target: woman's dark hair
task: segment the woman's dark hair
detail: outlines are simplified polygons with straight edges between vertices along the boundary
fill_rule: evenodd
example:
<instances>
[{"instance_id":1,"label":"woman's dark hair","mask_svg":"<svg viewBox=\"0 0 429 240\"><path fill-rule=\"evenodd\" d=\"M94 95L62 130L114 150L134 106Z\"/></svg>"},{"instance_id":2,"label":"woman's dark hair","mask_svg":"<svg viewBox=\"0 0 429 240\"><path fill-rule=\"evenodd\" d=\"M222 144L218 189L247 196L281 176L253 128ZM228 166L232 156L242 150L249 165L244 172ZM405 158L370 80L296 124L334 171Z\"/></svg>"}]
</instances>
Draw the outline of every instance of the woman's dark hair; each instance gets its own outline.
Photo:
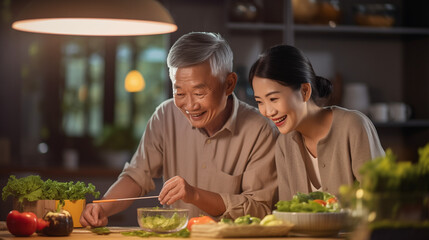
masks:
<instances>
[{"instance_id":1,"label":"woman's dark hair","mask_svg":"<svg viewBox=\"0 0 429 240\"><path fill-rule=\"evenodd\" d=\"M318 106L323 105L324 100L329 97L332 92L332 83L327 79L316 75L309 60L305 56L301 50L292 46L286 45L277 45L266 50L251 67L249 74L249 82L253 89L253 79L256 75L258 77L272 79L285 86L290 87L294 90L299 90L302 83L310 83L312 88L312 93L311 98Z\"/></svg>"}]
</instances>

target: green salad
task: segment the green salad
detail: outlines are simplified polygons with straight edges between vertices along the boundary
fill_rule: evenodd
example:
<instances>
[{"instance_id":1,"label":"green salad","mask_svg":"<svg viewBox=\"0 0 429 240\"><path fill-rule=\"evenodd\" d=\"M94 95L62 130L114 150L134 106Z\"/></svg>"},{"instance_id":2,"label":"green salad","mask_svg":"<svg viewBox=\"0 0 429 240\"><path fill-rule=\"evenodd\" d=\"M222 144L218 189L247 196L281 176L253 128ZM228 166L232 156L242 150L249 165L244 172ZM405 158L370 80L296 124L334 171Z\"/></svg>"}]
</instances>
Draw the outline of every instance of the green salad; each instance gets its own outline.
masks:
<instances>
[{"instance_id":1,"label":"green salad","mask_svg":"<svg viewBox=\"0 0 429 240\"><path fill-rule=\"evenodd\" d=\"M337 212L340 210L338 202L336 197L330 193L317 191L316 192L312 192L308 194L298 193L294 195L292 200L288 201L284 200L279 201L274 205L277 207L277 211L282 212Z\"/></svg>"},{"instance_id":2,"label":"green salad","mask_svg":"<svg viewBox=\"0 0 429 240\"><path fill-rule=\"evenodd\" d=\"M144 228L159 231L168 231L176 229L181 226L187 223L187 218L185 217L181 217L176 213L175 213L169 218L161 215L149 216L145 216L141 217L140 222L141 227Z\"/></svg>"}]
</instances>

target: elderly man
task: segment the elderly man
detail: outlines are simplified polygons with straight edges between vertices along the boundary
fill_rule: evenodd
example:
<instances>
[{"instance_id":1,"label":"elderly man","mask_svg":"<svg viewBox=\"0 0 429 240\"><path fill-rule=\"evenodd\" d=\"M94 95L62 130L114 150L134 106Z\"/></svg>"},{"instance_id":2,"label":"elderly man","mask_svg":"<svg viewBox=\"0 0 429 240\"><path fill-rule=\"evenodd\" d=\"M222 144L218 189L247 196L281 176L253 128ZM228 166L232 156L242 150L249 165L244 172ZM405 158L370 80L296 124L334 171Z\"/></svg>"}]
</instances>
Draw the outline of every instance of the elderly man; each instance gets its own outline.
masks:
<instances>
[{"instance_id":1,"label":"elderly man","mask_svg":"<svg viewBox=\"0 0 429 240\"><path fill-rule=\"evenodd\" d=\"M164 185L159 195L160 204L174 205L173 207L190 209L190 216L209 215L216 218L224 217L233 219L248 214L258 217L262 217L269 213L277 195L276 174L273 149L278 133L276 127L259 114L256 109L237 99L233 93L238 77L232 70L233 54L228 44L220 35L212 33L194 32L182 36L171 48L167 59L173 90L173 99L167 100L158 107L149 121L139 146L130 163L126 164L118 179L104 195L104 199L142 196L155 188L152 178L164 177ZM131 200L111 203L88 204L82 214L80 221L83 226L102 226L107 224L108 217L121 211L131 205Z\"/></svg>"}]
</instances>

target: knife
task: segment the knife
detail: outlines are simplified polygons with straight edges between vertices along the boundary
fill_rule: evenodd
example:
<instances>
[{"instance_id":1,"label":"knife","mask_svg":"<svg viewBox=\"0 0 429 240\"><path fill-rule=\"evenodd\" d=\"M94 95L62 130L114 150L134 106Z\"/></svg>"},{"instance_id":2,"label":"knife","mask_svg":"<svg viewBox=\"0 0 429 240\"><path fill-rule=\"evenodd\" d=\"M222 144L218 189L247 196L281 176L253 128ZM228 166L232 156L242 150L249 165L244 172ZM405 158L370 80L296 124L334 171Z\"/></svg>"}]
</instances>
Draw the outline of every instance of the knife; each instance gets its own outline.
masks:
<instances>
[{"instance_id":1,"label":"knife","mask_svg":"<svg viewBox=\"0 0 429 240\"><path fill-rule=\"evenodd\" d=\"M128 198L110 199L94 200L93 199L93 203L103 203L108 202L125 201L131 200L146 199L157 198L160 196L146 196L142 197L138 197Z\"/></svg>"}]
</instances>

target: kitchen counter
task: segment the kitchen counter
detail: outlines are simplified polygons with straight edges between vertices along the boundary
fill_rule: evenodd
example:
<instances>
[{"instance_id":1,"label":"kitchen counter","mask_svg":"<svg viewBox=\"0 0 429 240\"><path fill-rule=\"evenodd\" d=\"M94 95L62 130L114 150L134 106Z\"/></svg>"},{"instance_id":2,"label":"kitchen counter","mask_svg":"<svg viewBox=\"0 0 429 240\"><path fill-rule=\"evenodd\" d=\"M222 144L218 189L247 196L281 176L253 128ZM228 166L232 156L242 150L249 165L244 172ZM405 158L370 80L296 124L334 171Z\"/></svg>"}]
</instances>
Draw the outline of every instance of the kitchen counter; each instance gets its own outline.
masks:
<instances>
[{"instance_id":1,"label":"kitchen counter","mask_svg":"<svg viewBox=\"0 0 429 240\"><path fill-rule=\"evenodd\" d=\"M140 237L131 237L125 236L118 232L114 232L108 235L96 235L85 229L75 229L72 234L66 237L61 237L61 239L79 240L92 239L101 239L105 240L116 239L147 239ZM30 237L16 237L12 235L7 231L2 230L4 231L0 231L0 240L17 239L25 239L46 240L50 240L57 239L56 237L40 236L34 234ZM299 237L293 237L265 238L270 240L275 240L289 238L295 240L332 240L345 239L345 236L340 236L336 237L321 238ZM249 240L264 239L264 238L221 238L224 240ZM174 240L183 239L185 238L161 238L153 237L152 239ZM189 239L213 240L217 238L191 238Z\"/></svg>"}]
</instances>

